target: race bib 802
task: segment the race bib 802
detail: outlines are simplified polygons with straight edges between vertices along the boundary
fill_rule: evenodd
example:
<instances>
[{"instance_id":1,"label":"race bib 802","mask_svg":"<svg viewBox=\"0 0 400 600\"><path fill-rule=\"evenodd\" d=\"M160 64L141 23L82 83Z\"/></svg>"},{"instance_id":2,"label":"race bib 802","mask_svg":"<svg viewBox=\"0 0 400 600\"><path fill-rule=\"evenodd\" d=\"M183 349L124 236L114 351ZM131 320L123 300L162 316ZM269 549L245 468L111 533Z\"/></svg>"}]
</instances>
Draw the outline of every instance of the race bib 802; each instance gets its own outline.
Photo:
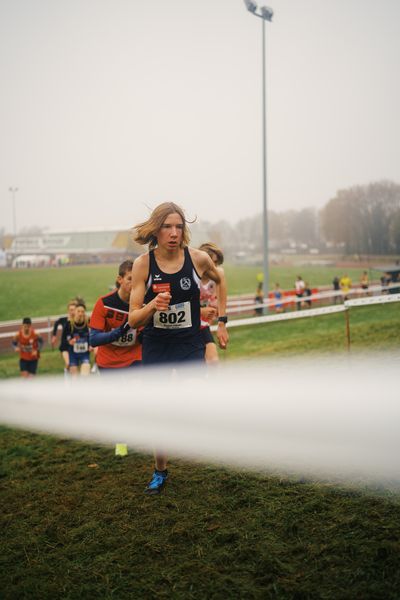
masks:
<instances>
[{"instance_id":1,"label":"race bib 802","mask_svg":"<svg viewBox=\"0 0 400 600\"><path fill-rule=\"evenodd\" d=\"M168 311L156 311L153 318L154 326L156 328L177 330L176 329L190 328L192 325L190 301L168 306Z\"/></svg>"}]
</instances>

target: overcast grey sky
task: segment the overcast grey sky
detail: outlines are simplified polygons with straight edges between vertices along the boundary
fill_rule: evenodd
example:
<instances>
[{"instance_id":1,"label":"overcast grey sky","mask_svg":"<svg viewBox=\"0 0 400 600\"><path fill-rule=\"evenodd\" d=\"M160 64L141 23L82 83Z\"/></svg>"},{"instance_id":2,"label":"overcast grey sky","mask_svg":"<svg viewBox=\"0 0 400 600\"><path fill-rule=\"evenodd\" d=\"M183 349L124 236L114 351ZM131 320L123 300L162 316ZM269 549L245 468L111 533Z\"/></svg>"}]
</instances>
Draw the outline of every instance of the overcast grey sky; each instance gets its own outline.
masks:
<instances>
[{"instance_id":1,"label":"overcast grey sky","mask_svg":"<svg viewBox=\"0 0 400 600\"><path fill-rule=\"evenodd\" d=\"M147 216L149 208L169 199L181 204L190 216L213 221L224 218L232 222L261 211L261 21L246 11L243 0L0 0L0 191L1 213L0 226L12 232L11 186L17 186L17 229L33 225L49 226L52 230L105 226L130 226ZM267 24L268 152L268 207L276 211L323 205L341 188L386 178L400 183L400 82L400 0L269 0L275 14L273 24Z\"/></svg>"}]
</instances>

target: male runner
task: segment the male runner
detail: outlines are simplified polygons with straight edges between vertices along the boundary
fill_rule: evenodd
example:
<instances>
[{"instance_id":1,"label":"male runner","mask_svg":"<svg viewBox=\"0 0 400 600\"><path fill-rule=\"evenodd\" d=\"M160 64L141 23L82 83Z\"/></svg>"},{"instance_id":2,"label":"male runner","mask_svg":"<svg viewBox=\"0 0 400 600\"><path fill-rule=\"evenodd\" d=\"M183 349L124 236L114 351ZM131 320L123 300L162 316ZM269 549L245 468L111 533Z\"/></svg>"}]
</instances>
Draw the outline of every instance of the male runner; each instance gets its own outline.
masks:
<instances>
[{"instance_id":1,"label":"male runner","mask_svg":"<svg viewBox=\"0 0 400 600\"><path fill-rule=\"evenodd\" d=\"M74 316L75 310L77 304L77 300L71 300L67 306L67 316L60 317L54 324L52 334L51 342L53 349L57 340L57 331L60 326L62 327L61 340L60 339L59 351L61 352L64 362L64 372L66 373L69 368L69 345L66 338L65 331L68 321L72 320Z\"/></svg>"},{"instance_id":2,"label":"male runner","mask_svg":"<svg viewBox=\"0 0 400 600\"><path fill-rule=\"evenodd\" d=\"M130 302L129 323L132 328L144 327L143 336L143 365L153 365L187 363L191 361L204 361L205 348L200 331L200 279L205 277L216 282L219 289L221 279L211 259L205 252L188 247L189 233L183 210L175 203L163 203L154 209L148 220L136 226L135 241L140 244L149 244L149 252L138 257L133 264L132 277L132 289ZM166 454L155 451L155 469L153 476L146 489L147 494L158 494L163 489L168 475ZM219 311L219 321L217 335L220 347L225 349L228 342L228 334L226 328L226 315Z\"/></svg>"},{"instance_id":3,"label":"male runner","mask_svg":"<svg viewBox=\"0 0 400 600\"><path fill-rule=\"evenodd\" d=\"M12 342L15 352L19 352L20 356L20 361L19 361L21 376L25 378L31 377L35 375L37 371L38 361L40 357L40 351L43 344L43 340L35 331L32 326L32 322L29 317L25 317L22 322L22 325L19 331L13 338Z\"/></svg>"},{"instance_id":4,"label":"male runner","mask_svg":"<svg viewBox=\"0 0 400 600\"><path fill-rule=\"evenodd\" d=\"M142 349L136 330L130 328L127 322L129 310L129 300L132 287L132 268L133 264L132 260L127 260L119 265L118 276L116 282L116 289L98 299L90 317L90 343L92 347L98 347L96 362L100 370L112 370L141 365Z\"/></svg>"}]
</instances>

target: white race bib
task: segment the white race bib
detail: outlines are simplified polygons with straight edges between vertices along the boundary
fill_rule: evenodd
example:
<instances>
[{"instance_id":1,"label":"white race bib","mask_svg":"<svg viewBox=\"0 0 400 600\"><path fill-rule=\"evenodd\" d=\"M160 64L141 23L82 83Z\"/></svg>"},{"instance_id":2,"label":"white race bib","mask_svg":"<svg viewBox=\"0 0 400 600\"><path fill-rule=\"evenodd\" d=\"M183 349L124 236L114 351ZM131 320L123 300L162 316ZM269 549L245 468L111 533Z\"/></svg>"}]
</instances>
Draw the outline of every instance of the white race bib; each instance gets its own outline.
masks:
<instances>
[{"instance_id":1,"label":"white race bib","mask_svg":"<svg viewBox=\"0 0 400 600\"><path fill-rule=\"evenodd\" d=\"M88 351L88 342L84 341L76 342L75 342L73 346L73 351L76 353L83 353Z\"/></svg>"},{"instance_id":2,"label":"white race bib","mask_svg":"<svg viewBox=\"0 0 400 600\"><path fill-rule=\"evenodd\" d=\"M167 311L156 311L153 318L154 322L154 327L157 328L174 330L186 328L190 328L192 325L190 300L185 302L169 306Z\"/></svg>"},{"instance_id":3,"label":"white race bib","mask_svg":"<svg viewBox=\"0 0 400 600\"><path fill-rule=\"evenodd\" d=\"M120 347L127 347L132 346L135 344L136 340L136 330L134 329L128 329L126 333L119 338L113 342L111 344Z\"/></svg>"}]
</instances>

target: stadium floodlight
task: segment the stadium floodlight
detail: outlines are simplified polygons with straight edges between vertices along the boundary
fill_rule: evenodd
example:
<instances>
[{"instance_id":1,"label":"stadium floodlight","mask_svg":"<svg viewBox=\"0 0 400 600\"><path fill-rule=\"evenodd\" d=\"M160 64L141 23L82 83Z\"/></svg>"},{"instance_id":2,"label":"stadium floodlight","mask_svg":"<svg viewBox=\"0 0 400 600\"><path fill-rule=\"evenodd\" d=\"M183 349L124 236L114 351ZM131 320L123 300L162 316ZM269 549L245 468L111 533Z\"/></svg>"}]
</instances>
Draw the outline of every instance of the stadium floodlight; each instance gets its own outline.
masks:
<instances>
[{"instance_id":1,"label":"stadium floodlight","mask_svg":"<svg viewBox=\"0 0 400 600\"><path fill-rule=\"evenodd\" d=\"M251 0L244 0L247 10L253 13L256 13L257 8L257 4Z\"/></svg>"},{"instance_id":2,"label":"stadium floodlight","mask_svg":"<svg viewBox=\"0 0 400 600\"><path fill-rule=\"evenodd\" d=\"M13 229L14 237L16 237L17 232L16 211L16 194L18 191L18 187L9 187L9 191L11 194L12 199L13 219Z\"/></svg>"},{"instance_id":3,"label":"stadium floodlight","mask_svg":"<svg viewBox=\"0 0 400 600\"><path fill-rule=\"evenodd\" d=\"M263 5L257 13L257 4L251 0L244 0L247 8L255 16L262 19L262 135L263 157L263 294L265 299L268 300L269 286L268 243L267 203L267 155L266 132L266 64L265 53L266 49L265 34L265 25L266 21L272 22L273 10L269 7Z\"/></svg>"},{"instance_id":4,"label":"stadium floodlight","mask_svg":"<svg viewBox=\"0 0 400 600\"><path fill-rule=\"evenodd\" d=\"M273 11L270 7L264 6L263 5L260 10L262 18L267 20L271 22L272 20L273 15Z\"/></svg>"}]
</instances>

